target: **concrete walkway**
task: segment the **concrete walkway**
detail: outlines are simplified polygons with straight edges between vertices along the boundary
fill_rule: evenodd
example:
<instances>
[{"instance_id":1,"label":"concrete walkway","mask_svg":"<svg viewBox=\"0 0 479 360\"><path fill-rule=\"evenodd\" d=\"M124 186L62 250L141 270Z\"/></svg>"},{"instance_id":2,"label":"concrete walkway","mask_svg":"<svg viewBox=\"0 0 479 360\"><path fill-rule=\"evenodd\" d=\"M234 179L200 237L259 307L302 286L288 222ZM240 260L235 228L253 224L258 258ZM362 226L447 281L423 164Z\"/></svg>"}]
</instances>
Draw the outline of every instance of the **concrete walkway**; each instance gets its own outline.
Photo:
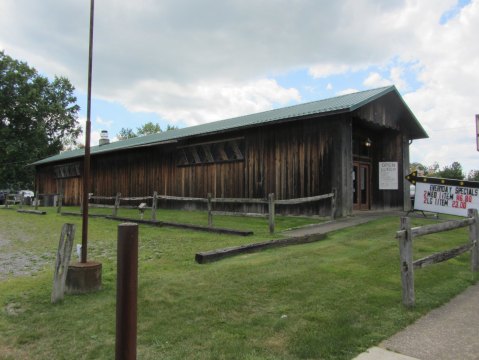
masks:
<instances>
[{"instance_id":1,"label":"concrete walkway","mask_svg":"<svg viewBox=\"0 0 479 360\"><path fill-rule=\"evenodd\" d=\"M446 304L432 311L395 335L358 356L353 360L404 360L408 359L431 360L479 360L479 283L470 287Z\"/></svg>"},{"instance_id":2,"label":"concrete walkway","mask_svg":"<svg viewBox=\"0 0 479 360\"><path fill-rule=\"evenodd\" d=\"M352 216L339 219L318 224L311 225L295 229L288 230L281 233L287 236L303 236L315 234L325 234L337 230L358 225L379 219L388 216L398 216L398 230L399 228L399 216L405 216L405 212L397 211L384 211L380 212L370 211L361 211L359 212L354 212Z\"/></svg>"},{"instance_id":3,"label":"concrete walkway","mask_svg":"<svg viewBox=\"0 0 479 360\"><path fill-rule=\"evenodd\" d=\"M446 304L430 312L400 332L376 346L369 349L352 360L479 360L479 283L470 287ZM362 213L355 213L353 217L288 231L284 233L289 236L297 236L329 232L375 220L390 215L404 216L404 212L366 212Z\"/></svg>"}]
</instances>

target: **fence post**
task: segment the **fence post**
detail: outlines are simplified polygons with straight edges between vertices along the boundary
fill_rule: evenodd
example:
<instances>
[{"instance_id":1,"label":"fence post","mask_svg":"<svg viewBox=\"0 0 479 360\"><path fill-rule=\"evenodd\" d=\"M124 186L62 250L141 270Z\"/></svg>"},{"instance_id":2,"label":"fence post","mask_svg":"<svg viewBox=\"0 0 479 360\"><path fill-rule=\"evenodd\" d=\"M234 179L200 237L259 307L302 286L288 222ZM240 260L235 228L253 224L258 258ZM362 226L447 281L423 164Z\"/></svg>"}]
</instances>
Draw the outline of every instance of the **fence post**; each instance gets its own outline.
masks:
<instances>
[{"instance_id":1,"label":"fence post","mask_svg":"<svg viewBox=\"0 0 479 360\"><path fill-rule=\"evenodd\" d=\"M119 193L116 194L114 207L113 212L113 216L116 217L118 213L118 209L120 204L120 199L121 193L117 192Z\"/></svg>"},{"instance_id":2,"label":"fence post","mask_svg":"<svg viewBox=\"0 0 479 360\"><path fill-rule=\"evenodd\" d=\"M335 219L336 205L337 189L335 188L332 189L333 195L331 199L331 220L333 220Z\"/></svg>"},{"instance_id":3,"label":"fence post","mask_svg":"<svg viewBox=\"0 0 479 360\"><path fill-rule=\"evenodd\" d=\"M51 297L51 303L55 303L58 301L63 300L65 291L65 284L72 251L75 233L75 225L67 223L63 225L58 248L54 272L53 285Z\"/></svg>"},{"instance_id":4,"label":"fence post","mask_svg":"<svg viewBox=\"0 0 479 360\"><path fill-rule=\"evenodd\" d=\"M62 208L63 196L64 196L63 193L60 193L59 195L58 202L57 213L61 213Z\"/></svg>"},{"instance_id":5,"label":"fence post","mask_svg":"<svg viewBox=\"0 0 479 360\"><path fill-rule=\"evenodd\" d=\"M273 234L275 230L275 197L274 193L270 193L268 196L268 201L269 221L269 230L270 234Z\"/></svg>"},{"instance_id":6,"label":"fence post","mask_svg":"<svg viewBox=\"0 0 479 360\"><path fill-rule=\"evenodd\" d=\"M413 258L412 239L412 233L411 229L410 218L406 217L401 217L401 230L404 230L403 235L399 237L400 258L401 264L401 272L402 292L403 304L409 307L415 305L414 280Z\"/></svg>"},{"instance_id":7,"label":"fence post","mask_svg":"<svg viewBox=\"0 0 479 360\"><path fill-rule=\"evenodd\" d=\"M471 271L476 273L479 269L479 218L477 209L468 209L468 217L469 217L474 219L474 223L469 226L469 239L472 245L471 252Z\"/></svg>"},{"instance_id":8,"label":"fence post","mask_svg":"<svg viewBox=\"0 0 479 360\"><path fill-rule=\"evenodd\" d=\"M208 226L211 227L213 226L213 222L212 205L212 195L213 194L209 193L207 195L207 201L208 219Z\"/></svg>"},{"instance_id":9,"label":"fence post","mask_svg":"<svg viewBox=\"0 0 479 360\"><path fill-rule=\"evenodd\" d=\"M152 203L152 221L156 221L157 219L156 213L157 209L158 194L157 191L154 191Z\"/></svg>"},{"instance_id":10,"label":"fence post","mask_svg":"<svg viewBox=\"0 0 479 360\"><path fill-rule=\"evenodd\" d=\"M116 331L115 360L121 359L130 360L136 359L137 331L137 300L138 278L138 224L134 223L123 223L118 226L117 263L117 293L116 316Z\"/></svg>"},{"instance_id":11,"label":"fence post","mask_svg":"<svg viewBox=\"0 0 479 360\"><path fill-rule=\"evenodd\" d=\"M57 213L61 213L62 208L63 196L63 180L60 180L58 184L59 184L58 189L59 190L58 192L59 194L57 206Z\"/></svg>"},{"instance_id":12,"label":"fence post","mask_svg":"<svg viewBox=\"0 0 479 360\"><path fill-rule=\"evenodd\" d=\"M22 192L20 195L20 201L19 208L22 209L24 204L24 195Z\"/></svg>"}]
</instances>

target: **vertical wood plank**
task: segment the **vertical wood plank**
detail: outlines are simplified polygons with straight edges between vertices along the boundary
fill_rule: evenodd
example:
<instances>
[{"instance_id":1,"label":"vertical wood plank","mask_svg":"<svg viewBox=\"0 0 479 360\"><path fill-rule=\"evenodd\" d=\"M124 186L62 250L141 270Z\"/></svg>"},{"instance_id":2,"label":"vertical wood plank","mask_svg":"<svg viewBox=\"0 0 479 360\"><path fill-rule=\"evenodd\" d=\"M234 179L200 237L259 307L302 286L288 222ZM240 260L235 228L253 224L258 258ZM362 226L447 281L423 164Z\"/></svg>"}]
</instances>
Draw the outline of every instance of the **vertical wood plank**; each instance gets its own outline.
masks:
<instances>
[{"instance_id":1,"label":"vertical wood plank","mask_svg":"<svg viewBox=\"0 0 479 360\"><path fill-rule=\"evenodd\" d=\"M75 224L68 224L63 225L58 248L54 272L53 285L51 297L51 302L54 303L63 300L65 291L65 284L68 268L70 261L74 238L75 232Z\"/></svg>"},{"instance_id":2,"label":"vertical wood plank","mask_svg":"<svg viewBox=\"0 0 479 360\"><path fill-rule=\"evenodd\" d=\"M64 180L62 179L60 179L59 182L58 191L59 195L57 207L57 213L61 213L63 201L64 194L63 196L64 191L63 188L63 184Z\"/></svg>"},{"instance_id":3,"label":"vertical wood plank","mask_svg":"<svg viewBox=\"0 0 479 360\"><path fill-rule=\"evenodd\" d=\"M113 211L113 216L117 216L118 214L118 209L120 205L120 199L121 193L118 192L116 195L115 200Z\"/></svg>"},{"instance_id":4,"label":"vertical wood plank","mask_svg":"<svg viewBox=\"0 0 479 360\"><path fill-rule=\"evenodd\" d=\"M152 203L152 220L155 221L157 220L157 216L156 211L157 213L158 196L158 192L156 191L154 191Z\"/></svg>"},{"instance_id":5,"label":"vertical wood plank","mask_svg":"<svg viewBox=\"0 0 479 360\"><path fill-rule=\"evenodd\" d=\"M401 230L404 230L404 236L399 237L400 258L401 264L401 271L402 293L403 304L409 307L414 306L415 302L414 283L413 255L412 242L412 236L410 218L406 217L401 217Z\"/></svg>"},{"instance_id":6,"label":"vertical wood plank","mask_svg":"<svg viewBox=\"0 0 479 360\"><path fill-rule=\"evenodd\" d=\"M213 226L213 222L212 205L212 195L213 194L209 193L207 195L207 200L208 220L208 226L211 227Z\"/></svg>"},{"instance_id":7,"label":"vertical wood plank","mask_svg":"<svg viewBox=\"0 0 479 360\"><path fill-rule=\"evenodd\" d=\"M275 195L274 193L270 193L268 196L268 201L269 207L268 205L269 215L269 230L270 234L273 234L275 230Z\"/></svg>"},{"instance_id":8,"label":"vertical wood plank","mask_svg":"<svg viewBox=\"0 0 479 360\"><path fill-rule=\"evenodd\" d=\"M331 220L333 220L335 219L336 207L336 203L337 189L335 188L332 189L333 195L331 199Z\"/></svg>"}]
</instances>

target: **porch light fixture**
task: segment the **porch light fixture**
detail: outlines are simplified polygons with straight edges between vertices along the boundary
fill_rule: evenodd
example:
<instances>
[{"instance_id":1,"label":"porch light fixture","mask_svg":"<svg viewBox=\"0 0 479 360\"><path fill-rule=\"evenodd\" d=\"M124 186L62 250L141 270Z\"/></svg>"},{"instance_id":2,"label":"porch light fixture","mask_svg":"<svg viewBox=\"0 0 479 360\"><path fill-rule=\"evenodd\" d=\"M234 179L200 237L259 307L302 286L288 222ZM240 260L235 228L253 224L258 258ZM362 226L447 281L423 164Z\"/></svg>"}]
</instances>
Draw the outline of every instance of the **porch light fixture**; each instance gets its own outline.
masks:
<instances>
[{"instance_id":1,"label":"porch light fixture","mask_svg":"<svg viewBox=\"0 0 479 360\"><path fill-rule=\"evenodd\" d=\"M371 148L372 142L370 138L369 138L368 137L365 141L364 145L369 148L370 146Z\"/></svg>"}]
</instances>

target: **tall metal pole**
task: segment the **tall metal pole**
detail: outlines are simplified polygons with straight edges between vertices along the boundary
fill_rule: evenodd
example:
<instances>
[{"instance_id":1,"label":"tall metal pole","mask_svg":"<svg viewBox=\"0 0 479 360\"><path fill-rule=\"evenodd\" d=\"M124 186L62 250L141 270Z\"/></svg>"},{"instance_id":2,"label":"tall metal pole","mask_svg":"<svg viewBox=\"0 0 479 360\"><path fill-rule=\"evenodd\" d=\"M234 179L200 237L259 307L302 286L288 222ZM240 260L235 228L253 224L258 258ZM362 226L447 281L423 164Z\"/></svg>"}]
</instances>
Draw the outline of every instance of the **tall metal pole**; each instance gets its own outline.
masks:
<instances>
[{"instance_id":1,"label":"tall metal pole","mask_svg":"<svg viewBox=\"0 0 479 360\"><path fill-rule=\"evenodd\" d=\"M90 13L90 23L89 46L88 82L87 107L86 135L85 140L85 150L83 174L83 210L82 233L82 240L81 263L87 263L88 225L88 201L90 173L90 148L91 126L91 98L92 76L93 41L94 17L94 0L91 0Z\"/></svg>"}]
</instances>

